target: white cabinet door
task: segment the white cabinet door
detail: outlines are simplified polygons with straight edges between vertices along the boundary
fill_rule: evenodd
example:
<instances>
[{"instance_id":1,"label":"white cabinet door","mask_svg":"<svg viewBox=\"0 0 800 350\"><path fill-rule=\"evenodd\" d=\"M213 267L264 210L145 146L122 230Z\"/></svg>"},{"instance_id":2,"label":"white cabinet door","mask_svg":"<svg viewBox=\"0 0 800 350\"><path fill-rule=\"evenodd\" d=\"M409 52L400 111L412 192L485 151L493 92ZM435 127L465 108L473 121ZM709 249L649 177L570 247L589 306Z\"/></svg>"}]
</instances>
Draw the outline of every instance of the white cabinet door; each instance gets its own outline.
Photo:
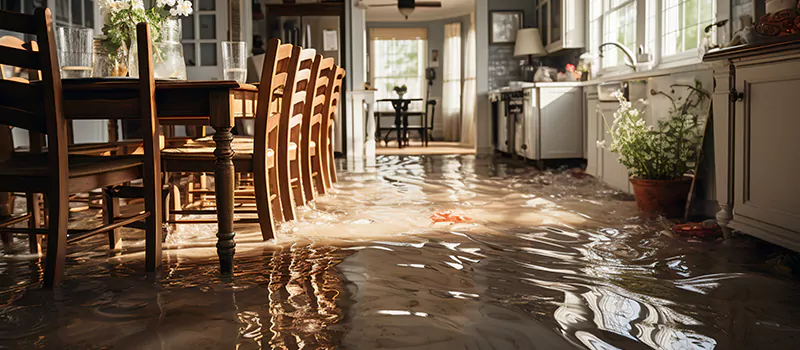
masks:
<instances>
[{"instance_id":1,"label":"white cabinet door","mask_svg":"<svg viewBox=\"0 0 800 350\"><path fill-rule=\"evenodd\" d=\"M602 122L597 111L598 103L598 99L587 99L586 102L585 116L586 128L586 141L585 145L587 164L586 172L591 175L597 177L599 176L599 150L597 146L597 141L601 140L600 133L600 126Z\"/></svg>"},{"instance_id":2,"label":"white cabinet door","mask_svg":"<svg viewBox=\"0 0 800 350\"><path fill-rule=\"evenodd\" d=\"M735 105L735 129L734 220L741 216L796 232L793 237L782 237L800 245L800 210L800 157L797 152L800 148L800 123L796 103L797 93L800 89L800 60L779 63L737 68L736 77L736 90L744 93L744 99Z\"/></svg>"},{"instance_id":3,"label":"white cabinet door","mask_svg":"<svg viewBox=\"0 0 800 350\"><path fill-rule=\"evenodd\" d=\"M618 155L609 151L607 147L599 151L600 157L600 165L599 167L603 181L611 187L621 191L631 193L629 182L629 177L627 169L617 161ZM619 107L618 102L600 102L598 112L598 122L602 136L601 140L606 142L608 146L612 140L603 117L605 114L606 118L612 119L614 113Z\"/></svg>"},{"instance_id":4,"label":"white cabinet door","mask_svg":"<svg viewBox=\"0 0 800 350\"><path fill-rule=\"evenodd\" d=\"M578 87L540 88L540 121L538 127L540 128L541 148L538 153L540 159L552 159L583 158L583 147L582 98L582 89Z\"/></svg>"},{"instance_id":5,"label":"white cabinet door","mask_svg":"<svg viewBox=\"0 0 800 350\"><path fill-rule=\"evenodd\" d=\"M228 39L228 2L224 0L201 0L193 2L195 12L190 16L183 18L182 23L182 41L189 80L222 80L222 59L220 43ZM247 56L251 56L248 51Z\"/></svg>"}]
</instances>

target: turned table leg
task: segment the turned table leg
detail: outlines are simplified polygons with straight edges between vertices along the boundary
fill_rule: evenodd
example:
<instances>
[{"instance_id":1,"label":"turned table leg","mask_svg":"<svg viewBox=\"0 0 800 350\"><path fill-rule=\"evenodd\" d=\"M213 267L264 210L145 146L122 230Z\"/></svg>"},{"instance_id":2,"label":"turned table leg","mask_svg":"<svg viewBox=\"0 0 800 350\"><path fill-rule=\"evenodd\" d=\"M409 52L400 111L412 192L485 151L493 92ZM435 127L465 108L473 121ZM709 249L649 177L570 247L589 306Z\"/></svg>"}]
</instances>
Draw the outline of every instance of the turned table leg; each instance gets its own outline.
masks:
<instances>
[{"instance_id":1,"label":"turned table leg","mask_svg":"<svg viewBox=\"0 0 800 350\"><path fill-rule=\"evenodd\" d=\"M232 99L232 94L212 95L211 101L212 105L212 113L211 117L212 125L216 131L213 137L216 145L214 153L216 159L214 176L218 225L217 242L216 246L220 264L221 273L228 274L233 273L233 260L235 252L235 233L233 229L234 219L234 191L235 171L233 162L234 152L231 145L234 137L231 131L233 126ZM215 111L219 115L214 115Z\"/></svg>"}]
</instances>

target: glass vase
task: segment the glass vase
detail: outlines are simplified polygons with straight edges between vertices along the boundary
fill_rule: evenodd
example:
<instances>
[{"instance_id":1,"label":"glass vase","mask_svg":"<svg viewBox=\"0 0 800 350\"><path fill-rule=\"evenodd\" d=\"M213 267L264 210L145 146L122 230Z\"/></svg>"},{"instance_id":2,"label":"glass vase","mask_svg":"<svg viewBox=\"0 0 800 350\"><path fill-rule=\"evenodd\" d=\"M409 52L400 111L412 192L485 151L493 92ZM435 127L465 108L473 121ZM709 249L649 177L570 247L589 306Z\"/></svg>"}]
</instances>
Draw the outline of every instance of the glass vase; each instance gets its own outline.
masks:
<instances>
[{"instance_id":1,"label":"glass vase","mask_svg":"<svg viewBox=\"0 0 800 350\"><path fill-rule=\"evenodd\" d=\"M174 18L166 19L157 33L151 29L152 47L152 58L154 69L154 75L156 79L186 80L187 77L182 44L180 43L181 37L181 21ZM137 39L134 35L131 42L131 46L129 56L129 72L131 77L138 77L138 54Z\"/></svg>"}]
</instances>

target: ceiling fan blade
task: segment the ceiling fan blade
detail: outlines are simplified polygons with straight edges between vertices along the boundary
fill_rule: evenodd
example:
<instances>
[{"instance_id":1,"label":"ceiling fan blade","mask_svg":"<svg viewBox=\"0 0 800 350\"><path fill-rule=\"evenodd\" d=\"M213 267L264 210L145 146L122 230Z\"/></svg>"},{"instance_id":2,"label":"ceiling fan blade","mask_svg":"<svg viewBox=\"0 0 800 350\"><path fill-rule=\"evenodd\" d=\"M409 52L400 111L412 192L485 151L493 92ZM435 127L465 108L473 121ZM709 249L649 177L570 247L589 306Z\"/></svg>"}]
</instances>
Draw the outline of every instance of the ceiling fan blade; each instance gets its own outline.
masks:
<instances>
[{"instance_id":1,"label":"ceiling fan blade","mask_svg":"<svg viewBox=\"0 0 800 350\"><path fill-rule=\"evenodd\" d=\"M430 7L441 8L443 4L439 1L416 1L415 3L415 7Z\"/></svg>"}]
</instances>

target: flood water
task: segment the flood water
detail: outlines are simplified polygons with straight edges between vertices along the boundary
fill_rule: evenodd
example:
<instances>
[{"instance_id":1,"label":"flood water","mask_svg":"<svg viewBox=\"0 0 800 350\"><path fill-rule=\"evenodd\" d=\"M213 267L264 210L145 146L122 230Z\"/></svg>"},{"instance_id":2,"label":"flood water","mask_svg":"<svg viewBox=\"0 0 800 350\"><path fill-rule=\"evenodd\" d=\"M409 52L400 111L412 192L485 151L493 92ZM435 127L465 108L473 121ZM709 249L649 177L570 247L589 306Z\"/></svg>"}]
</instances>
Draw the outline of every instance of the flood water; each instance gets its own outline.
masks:
<instances>
[{"instance_id":1,"label":"flood water","mask_svg":"<svg viewBox=\"0 0 800 350\"><path fill-rule=\"evenodd\" d=\"M667 235L663 221L638 214L631 197L616 193L590 177L578 178L568 171L541 171L504 160L469 156L379 157L379 166L370 173L340 173L340 182L332 195L318 200L314 208L302 209L300 221L282 226L277 242L262 242L257 225L237 225L237 255L234 277L218 275L213 225L180 226L166 239L163 266L156 274L144 273L143 232L125 231L122 251L108 253L106 238L101 236L70 245L65 282L55 291L41 290L42 263L34 256L4 250L0 262L0 348L231 349L277 348L282 349L576 349L791 349L800 341L800 279L794 254L752 238L740 237L727 242L695 240ZM473 220L459 224L431 223L430 215L440 210L452 210ZM18 236L12 248L24 251L27 241ZM74 213L76 218L94 217L93 211Z\"/></svg>"}]
</instances>

